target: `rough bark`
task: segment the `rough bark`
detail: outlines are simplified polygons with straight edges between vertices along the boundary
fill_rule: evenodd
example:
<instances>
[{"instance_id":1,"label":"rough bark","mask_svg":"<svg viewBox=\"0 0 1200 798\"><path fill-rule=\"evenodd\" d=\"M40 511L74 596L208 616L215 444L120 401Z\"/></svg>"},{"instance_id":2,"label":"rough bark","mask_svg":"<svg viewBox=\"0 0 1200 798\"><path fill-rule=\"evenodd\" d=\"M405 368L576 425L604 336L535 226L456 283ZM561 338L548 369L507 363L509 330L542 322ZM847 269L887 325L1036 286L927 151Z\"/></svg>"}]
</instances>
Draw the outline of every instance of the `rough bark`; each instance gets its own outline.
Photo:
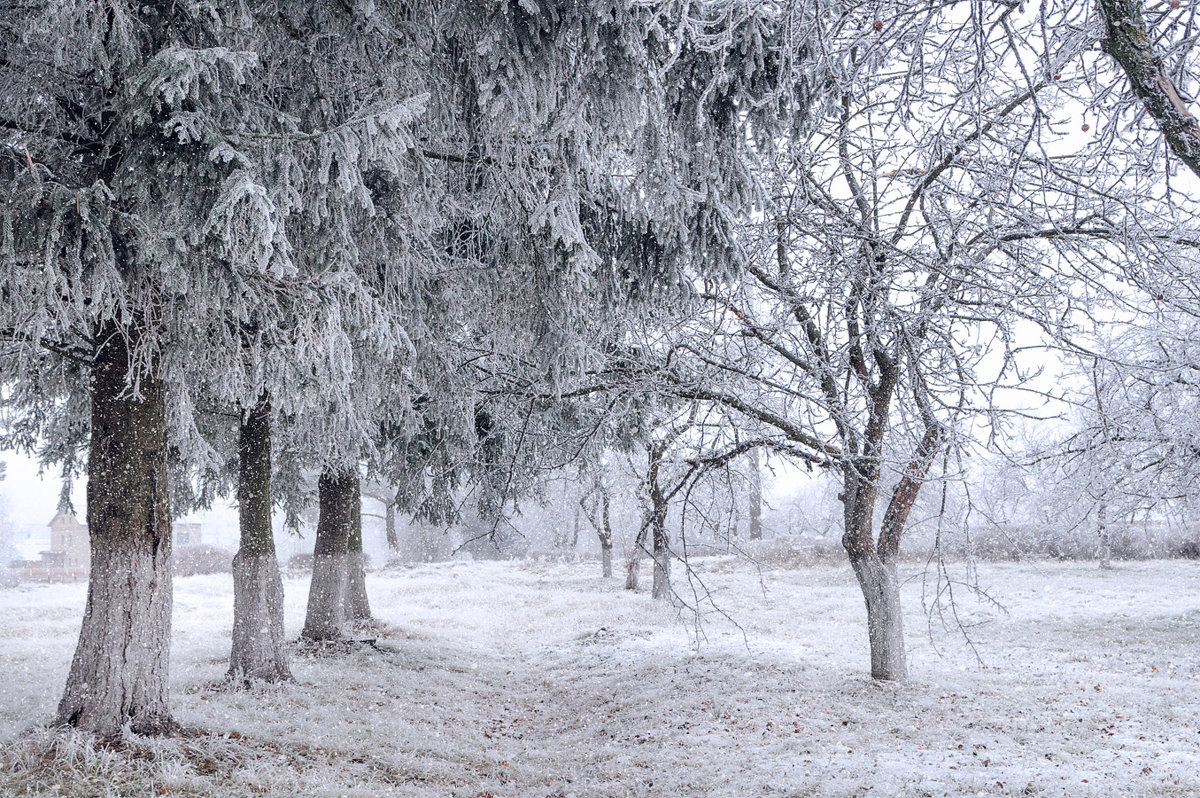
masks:
<instances>
[{"instance_id":1,"label":"rough bark","mask_svg":"<svg viewBox=\"0 0 1200 798\"><path fill-rule=\"evenodd\" d=\"M1196 174L1200 177L1200 124L1187 108L1188 100L1183 97L1168 74L1161 57L1154 52L1145 21L1142 0L1099 0L1098 7L1106 27L1106 37L1102 42L1102 49L1115 59L1126 73L1135 95L1159 127L1172 151Z\"/></svg>"},{"instance_id":2,"label":"rough bark","mask_svg":"<svg viewBox=\"0 0 1200 798\"><path fill-rule=\"evenodd\" d=\"M271 526L271 452L270 401L264 395L241 423L239 438L239 478L237 488L239 511L240 545L233 562L234 600L234 618L228 679L235 682L254 680L277 682L291 679L283 617L283 591Z\"/></svg>"},{"instance_id":3,"label":"rough bark","mask_svg":"<svg viewBox=\"0 0 1200 798\"><path fill-rule=\"evenodd\" d=\"M864 597L867 611L872 678L889 681L905 681L908 675L905 643L899 597L899 582L894 561L886 561L875 551L850 553L850 560Z\"/></svg>"},{"instance_id":4,"label":"rough bark","mask_svg":"<svg viewBox=\"0 0 1200 798\"><path fill-rule=\"evenodd\" d=\"M907 679L907 662L896 564L903 532L917 496L940 445L942 432L939 424L930 420L913 459L908 465L893 492L885 513L877 545L872 533L879 472L876 458L847 463L844 467L844 532L843 543L863 594L867 612L872 677L880 680L903 681Z\"/></svg>"},{"instance_id":5,"label":"rough bark","mask_svg":"<svg viewBox=\"0 0 1200 798\"><path fill-rule=\"evenodd\" d=\"M349 620L370 620L372 615L365 582L365 558L363 547L361 504L361 495L355 494L352 510L352 525L348 542L348 584L346 596L346 615Z\"/></svg>"},{"instance_id":6,"label":"rough bark","mask_svg":"<svg viewBox=\"0 0 1200 798\"><path fill-rule=\"evenodd\" d=\"M908 465L894 491L884 516L880 537L879 548L884 560L891 560L898 556L902 534L921 487L941 443L942 429L936 422L931 422L927 427L913 459Z\"/></svg>"},{"instance_id":7,"label":"rough bark","mask_svg":"<svg viewBox=\"0 0 1200 798\"><path fill-rule=\"evenodd\" d=\"M749 540L757 540L762 538L762 489L761 468L758 448L750 449L749 463L750 471L749 475L750 481L749 502L748 535Z\"/></svg>"},{"instance_id":8,"label":"rough bark","mask_svg":"<svg viewBox=\"0 0 1200 798\"><path fill-rule=\"evenodd\" d=\"M88 465L87 514L91 555L91 574L80 636L57 715L57 722L103 736L116 735L126 723L139 734L167 733L175 729L168 703L169 649L172 605L171 522L167 483L165 389L155 373L142 374L135 389L126 390L131 361L127 331L111 325L99 332L91 380L91 434Z\"/></svg>"},{"instance_id":9,"label":"rough bark","mask_svg":"<svg viewBox=\"0 0 1200 798\"><path fill-rule=\"evenodd\" d=\"M319 479L319 513L314 550L314 562L305 620L302 637L314 641L338 641L347 639L346 624L346 595L348 587L348 547L354 521L355 507L359 501L359 478L355 471L334 472L326 469Z\"/></svg>"},{"instance_id":10,"label":"rough bark","mask_svg":"<svg viewBox=\"0 0 1200 798\"><path fill-rule=\"evenodd\" d=\"M861 589L866 606L872 677L879 680L904 681L907 677L906 654L899 600L899 586L894 559L884 557L875 545L872 532L877 476L871 469L871 464L847 463L844 469L844 526L843 544Z\"/></svg>"}]
</instances>

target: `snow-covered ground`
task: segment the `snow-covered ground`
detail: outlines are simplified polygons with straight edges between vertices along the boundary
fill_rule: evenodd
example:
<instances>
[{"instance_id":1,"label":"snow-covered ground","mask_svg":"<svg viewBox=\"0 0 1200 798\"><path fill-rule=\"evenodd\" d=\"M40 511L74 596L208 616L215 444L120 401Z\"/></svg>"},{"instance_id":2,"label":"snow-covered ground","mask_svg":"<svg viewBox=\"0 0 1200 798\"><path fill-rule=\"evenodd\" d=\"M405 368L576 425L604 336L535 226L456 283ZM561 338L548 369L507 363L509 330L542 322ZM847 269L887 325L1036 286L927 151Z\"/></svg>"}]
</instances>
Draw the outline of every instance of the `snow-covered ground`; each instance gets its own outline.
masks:
<instances>
[{"instance_id":1,"label":"snow-covered ground","mask_svg":"<svg viewBox=\"0 0 1200 798\"><path fill-rule=\"evenodd\" d=\"M51 717L69 665L85 596L85 585L24 587L0 592L0 736L4 741L0 794L148 795L555 796L1059 795L1200 795L1200 562L1127 563L1105 572L1090 564L981 564L978 580L1004 608L980 600L956 585L957 607L978 653L922 610L921 566L910 565L905 597L913 679L902 687L869 680L862 602L848 565L764 571L725 557L700 562L700 574L741 629L713 614L706 618L701 641L676 612L597 576L597 564L450 563L373 573L368 586L381 627L378 646L337 657L295 656L296 685L231 692L220 687L230 640L232 597L229 576L177 579L172 663L174 708L180 722L209 732L191 739L139 740L102 748L29 728ZM288 580L288 629L298 633L306 600L305 580Z\"/></svg>"}]
</instances>

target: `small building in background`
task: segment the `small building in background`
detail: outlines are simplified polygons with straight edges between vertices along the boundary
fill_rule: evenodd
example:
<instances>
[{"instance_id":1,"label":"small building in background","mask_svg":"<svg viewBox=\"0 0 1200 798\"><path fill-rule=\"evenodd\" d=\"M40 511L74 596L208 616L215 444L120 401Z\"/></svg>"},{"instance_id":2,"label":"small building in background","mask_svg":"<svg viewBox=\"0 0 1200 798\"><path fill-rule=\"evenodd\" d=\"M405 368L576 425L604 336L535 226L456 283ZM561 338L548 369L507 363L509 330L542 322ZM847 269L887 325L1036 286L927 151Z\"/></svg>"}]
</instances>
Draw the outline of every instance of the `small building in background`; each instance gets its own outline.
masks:
<instances>
[{"instance_id":1,"label":"small building in background","mask_svg":"<svg viewBox=\"0 0 1200 798\"><path fill-rule=\"evenodd\" d=\"M78 520L66 502L61 501L55 515L48 525L50 530L50 551L41 553L43 560L48 567L82 571L86 574L90 567L90 544L87 526Z\"/></svg>"},{"instance_id":2,"label":"small building in background","mask_svg":"<svg viewBox=\"0 0 1200 798\"><path fill-rule=\"evenodd\" d=\"M199 545L203 543L202 534L202 526L200 523L188 522L173 522L172 527L174 537L173 542L176 547Z\"/></svg>"},{"instance_id":3,"label":"small building in background","mask_svg":"<svg viewBox=\"0 0 1200 798\"><path fill-rule=\"evenodd\" d=\"M9 563L8 578L41 581L73 581L88 578L90 564L90 543L87 526L79 521L65 500L59 504L55 515L48 524L49 534L49 548L37 552L38 559L31 559L33 547L40 545L37 541L29 540L15 547L20 558Z\"/></svg>"}]
</instances>

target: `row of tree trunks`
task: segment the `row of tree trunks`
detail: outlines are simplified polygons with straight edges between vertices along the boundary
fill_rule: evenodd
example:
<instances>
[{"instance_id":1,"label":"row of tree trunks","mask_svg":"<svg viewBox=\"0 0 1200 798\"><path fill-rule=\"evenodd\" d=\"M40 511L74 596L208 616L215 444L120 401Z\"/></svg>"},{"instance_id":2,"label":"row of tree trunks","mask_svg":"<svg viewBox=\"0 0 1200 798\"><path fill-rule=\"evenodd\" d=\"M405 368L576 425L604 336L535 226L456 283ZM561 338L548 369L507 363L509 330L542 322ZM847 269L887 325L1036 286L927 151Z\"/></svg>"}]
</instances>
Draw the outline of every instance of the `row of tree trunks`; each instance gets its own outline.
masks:
<instances>
[{"instance_id":1,"label":"row of tree trunks","mask_svg":"<svg viewBox=\"0 0 1200 798\"><path fill-rule=\"evenodd\" d=\"M241 423L239 439L239 476L237 490L239 509L240 547L233 561L234 601L234 621L228 678L236 683L257 680L276 682L291 679L283 621L283 591L271 526L271 410L269 398L263 396Z\"/></svg>"},{"instance_id":2,"label":"row of tree trunks","mask_svg":"<svg viewBox=\"0 0 1200 798\"><path fill-rule=\"evenodd\" d=\"M111 324L99 330L91 377L91 434L88 465L87 516L91 555L91 575L80 636L57 715L57 722L106 737L118 734L127 723L137 733L167 733L175 727L168 704L169 651L172 599L171 548L171 516L168 497L165 388L151 364L132 389L126 386L131 364L132 330Z\"/></svg>"}]
</instances>

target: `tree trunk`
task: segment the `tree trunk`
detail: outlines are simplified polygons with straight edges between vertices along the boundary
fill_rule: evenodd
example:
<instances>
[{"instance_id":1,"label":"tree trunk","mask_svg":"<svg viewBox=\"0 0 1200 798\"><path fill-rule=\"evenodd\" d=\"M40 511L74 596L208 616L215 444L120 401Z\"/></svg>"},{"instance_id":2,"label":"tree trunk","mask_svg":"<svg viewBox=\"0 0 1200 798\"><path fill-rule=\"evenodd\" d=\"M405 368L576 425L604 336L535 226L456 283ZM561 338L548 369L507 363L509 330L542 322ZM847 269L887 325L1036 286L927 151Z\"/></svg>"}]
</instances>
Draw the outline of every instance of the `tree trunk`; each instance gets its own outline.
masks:
<instances>
[{"instance_id":1,"label":"tree trunk","mask_svg":"<svg viewBox=\"0 0 1200 798\"><path fill-rule=\"evenodd\" d=\"M175 727L167 701L172 598L171 523L167 482L165 388L152 366L125 396L131 362L127 329L108 324L100 332L91 378L91 433L88 464L87 515L91 556L91 574L80 636L57 714L57 722L103 736L117 735L127 722L135 732L146 734L170 733Z\"/></svg>"},{"instance_id":2,"label":"tree trunk","mask_svg":"<svg viewBox=\"0 0 1200 798\"><path fill-rule=\"evenodd\" d=\"M394 500L386 506L385 513L385 522L386 540L389 550L390 555L394 558L399 559L399 543L396 528L396 506Z\"/></svg>"},{"instance_id":3,"label":"tree trunk","mask_svg":"<svg viewBox=\"0 0 1200 798\"><path fill-rule=\"evenodd\" d=\"M613 542L610 515L610 501L607 492L601 486L601 518L602 524L600 538L602 561L602 574L604 578L611 578L613 574L612 561L612 548Z\"/></svg>"},{"instance_id":4,"label":"tree trunk","mask_svg":"<svg viewBox=\"0 0 1200 798\"><path fill-rule=\"evenodd\" d=\"M1098 505L1097 516L1097 530L1100 543L1100 569L1112 569L1111 554L1111 543L1107 520L1107 511L1108 507L1107 502L1103 501Z\"/></svg>"},{"instance_id":5,"label":"tree trunk","mask_svg":"<svg viewBox=\"0 0 1200 798\"><path fill-rule=\"evenodd\" d=\"M859 583L866 606L872 677L879 680L902 681L907 679L906 653L899 599L899 586L894 559L876 548L872 533L877 477L870 464L851 462L844 467L844 528L843 545Z\"/></svg>"},{"instance_id":6,"label":"tree trunk","mask_svg":"<svg viewBox=\"0 0 1200 798\"><path fill-rule=\"evenodd\" d=\"M653 557L654 565L652 589L652 598L657 599L670 599L671 595L670 578L670 556L666 526L666 505L664 501L655 508L653 524Z\"/></svg>"},{"instance_id":7,"label":"tree trunk","mask_svg":"<svg viewBox=\"0 0 1200 798\"><path fill-rule=\"evenodd\" d=\"M346 596L346 615L349 620L370 620L372 615L365 584L365 556L363 549L361 505L361 496L355 493L352 511L352 525L348 542L348 588Z\"/></svg>"},{"instance_id":8,"label":"tree trunk","mask_svg":"<svg viewBox=\"0 0 1200 798\"><path fill-rule=\"evenodd\" d=\"M230 664L227 678L235 683L256 680L275 682L291 679L283 621L283 588L272 534L270 485L271 477L271 451L270 400L264 395L241 423L239 438L239 477L237 489L239 508L240 547L233 561L234 615Z\"/></svg>"},{"instance_id":9,"label":"tree trunk","mask_svg":"<svg viewBox=\"0 0 1200 798\"><path fill-rule=\"evenodd\" d=\"M902 681L908 679L905 644L899 597L899 582L894 561L885 561L875 551L850 555L851 564L860 585L866 604L871 660L871 676L877 680Z\"/></svg>"},{"instance_id":10,"label":"tree trunk","mask_svg":"<svg viewBox=\"0 0 1200 798\"><path fill-rule=\"evenodd\" d=\"M664 454L670 443L677 436L673 435L652 445L648 451L648 465L646 485L651 504L650 526L652 534L652 558L654 563L651 595L655 599L669 599L671 594L670 583L670 564L666 526L668 506L668 499L665 495L660 484L660 471Z\"/></svg>"},{"instance_id":11,"label":"tree trunk","mask_svg":"<svg viewBox=\"0 0 1200 798\"><path fill-rule=\"evenodd\" d=\"M748 536L749 540L758 540L762 538L762 488L761 469L759 455L759 449L750 449L750 478Z\"/></svg>"},{"instance_id":12,"label":"tree trunk","mask_svg":"<svg viewBox=\"0 0 1200 798\"><path fill-rule=\"evenodd\" d=\"M354 469L338 473L327 469L321 475L319 482L319 516L317 526L312 577L302 637L314 641L334 641L346 639L346 595L348 587L348 548L355 515L355 506L359 501L359 479Z\"/></svg>"},{"instance_id":13,"label":"tree trunk","mask_svg":"<svg viewBox=\"0 0 1200 798\"><path fill-rule=\"evenodd\" d=\"M926 429L914 455L894 489L883 519L878 544L873 540L872 531L879 474L875 459L847 463L844 467L844 545L863 594L867 611L873 677L880 680L903 681L907 679L907 663L896 565L902 536L910 513L942 441L942 427L931 416L926 419Z\"/></svg>"},{"instance_id":14,"label":"tree trunk","mask_svg":"<svg viewBox=\"0 0 1200 798\"><path fill-rule=\"evenodd\" d=\"M632 546L626 568L626 574L625 589L631 591L638 591L640 579L640 564L645 545L646 536L649 529L649 519L641 527Z\"/></svg>"}]
</instances>

